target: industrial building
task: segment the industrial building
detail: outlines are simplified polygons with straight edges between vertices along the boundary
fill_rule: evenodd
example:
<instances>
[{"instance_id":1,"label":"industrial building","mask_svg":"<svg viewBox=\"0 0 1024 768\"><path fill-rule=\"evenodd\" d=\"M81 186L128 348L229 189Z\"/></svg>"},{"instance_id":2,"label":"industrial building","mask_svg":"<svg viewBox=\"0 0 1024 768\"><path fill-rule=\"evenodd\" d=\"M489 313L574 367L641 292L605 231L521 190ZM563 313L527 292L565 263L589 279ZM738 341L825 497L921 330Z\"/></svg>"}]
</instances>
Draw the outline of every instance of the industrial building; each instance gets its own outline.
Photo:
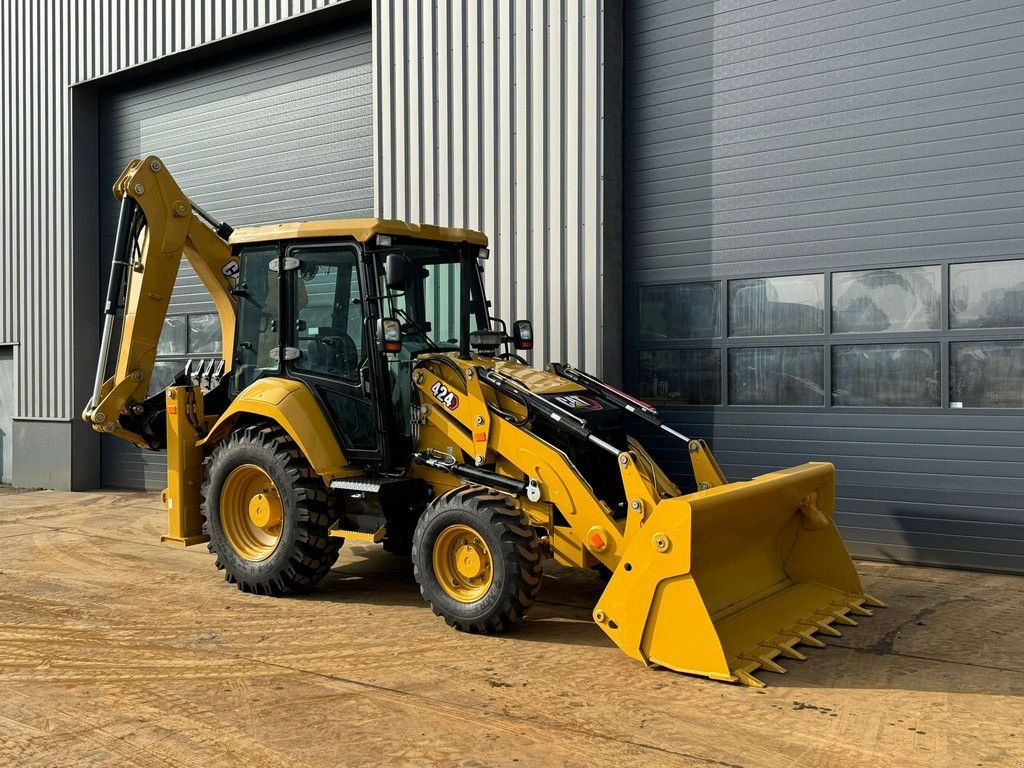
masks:
<instances>
[{"instance_id":1,"label":"industrial building","mask_svg":"<svg viewBox=\"0 0 1024 768\"><path fill-rule=\"evenodd\" d=\"M655 404L674 427L709 441L731 480L816 458L837 466L838 523L855 556L1024 573L1024 6L1013 0L871 0L736 2L692 0L340 1L14 0L0 9L0 162L3 268L0 272L0 479L25 487L161 489L164 458L99 438L78 417L92 387L103 289L117 216L110 185L131 158L157 153L196 202L234 225L323 217L377 216L484 230L491 238L490 291L498 317L532 319L538 336L533 361L562 360L603 375ZM212 304L187 264L182 270L162 339L155 386L166 383L187 359L220 355ZM684 447L651 437L666 467L688 472Z\"/></svg>"}]
</instances>

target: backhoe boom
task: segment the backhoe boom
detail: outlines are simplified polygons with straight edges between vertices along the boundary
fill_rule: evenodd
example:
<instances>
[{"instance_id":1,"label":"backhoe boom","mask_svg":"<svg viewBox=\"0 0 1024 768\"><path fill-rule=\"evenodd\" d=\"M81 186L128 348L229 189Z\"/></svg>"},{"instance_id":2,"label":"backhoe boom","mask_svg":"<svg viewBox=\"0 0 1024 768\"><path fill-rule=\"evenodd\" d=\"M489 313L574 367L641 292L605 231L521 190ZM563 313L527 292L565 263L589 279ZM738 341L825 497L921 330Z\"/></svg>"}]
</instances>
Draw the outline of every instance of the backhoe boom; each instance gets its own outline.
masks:
<instances>
[{"instance_id":1,"label":"backhoe boom","mask_svg":"<svg viewBox=\"0 0 1024 768\"><path fill-rule=\"evenodd\" d=\"M220 321L226 371L231 369L236 304L232 292L239 267L227 242L232 228L216 221L187 198L158 157L153 156L131 162L114 185L113 192L121 204L104 313L104 323L93 395L82 416L98 431L125 439L143 448L162 448L162 439L144 428L139 417L159 417L159 413L147 413L145 407L160 336L183 254L187 258L213 299ZM115 319L123 299L120 341L112 375L107 376Z\"/></svg>"}]
</instances>

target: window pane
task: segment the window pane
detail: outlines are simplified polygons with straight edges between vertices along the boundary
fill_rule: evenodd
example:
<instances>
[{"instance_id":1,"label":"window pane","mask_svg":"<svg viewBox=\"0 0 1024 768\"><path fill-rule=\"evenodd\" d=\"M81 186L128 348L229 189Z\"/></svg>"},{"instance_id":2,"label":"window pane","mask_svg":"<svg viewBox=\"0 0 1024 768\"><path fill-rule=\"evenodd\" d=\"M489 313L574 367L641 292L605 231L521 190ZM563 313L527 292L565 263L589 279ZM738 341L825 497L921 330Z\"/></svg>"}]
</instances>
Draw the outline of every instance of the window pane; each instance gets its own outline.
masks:
<instances>
[{"instance_id":1,"label":"window pane","mask_svg":"<svg viewBox=\"0 0 1024 768\"><path fill-rule=\"evenodd\" d=\"M951 405L966 407L1024 407L1024 341L995 341L991 342L956 342L950 344L951 372Z\"/></svg>"},{"instance_id":2,"label":"window pane","mask_svg":"<svg viewBox=\"0 0 1024 768\"><path fill-rule=\"evenodd\" d=\"M824 370L822 346L798 347L737 348L729 350L729 403L739 405L824 405L823 375Z\"/></svg>"},{"instance_id":3,"label":"window pane","mask_svg":"<svg viewBox=\"0 0 1024 768\"><path fill-rule=\"evenodd\" d=\"M279 345L278 317L279 313L279 281L276 273L269 270L269 263L279 255L277 246L252 246L241 249L241 269L237 290L239 294L235 358L232 373L235 391L240 391L265 373L278 370L279 366L272 353Z\"/></svg>"},{"instance_id":4,"label":"window pane","mask_svg":"<svg viewBox=\"0 0 1024 768\"><path fill-rule=\"evenodd\" d=\"M671 285L641 286L639 290L638 331L639 339L652 341L677 339L708 338L720 336L720 284L716 282L702 282Z\"/></svg>"},{"instance_id":5,"label":"window pane","mask_svg":"<svg viewBox=\"0 0 1024 768\"><path fill-rule=\"evenodd\" d=\"M884 406L937 407L941 404L940 391L940 349L937 343L914 344L842 345L832 346L832 404L840 406Z\"/></svg>"},{"instance_id":6,"label":"window pane","mask_svg":"<svg viewBox=\"0 0 1024 768\"><path fill-rule=\"evenodd\" d=\"M188 350L190 354L221 354L221 332L219 318L216 313L188 315Z\"/></svg>"},{"instance_id":7,"label":"window pane","mask_svg":"<svg viewBox=\"0 0 1024 768\"><path fill-rule=\"evenodd\" d=\"M988 328L1024 326L1024 260L971 264L950 264L950 323L952 328Z\"/></svg>"},{"instance_id":8,"label":"window pane","mask_svg":"<svg viewBox=\"0 0 1024 768\"><path fill-rule=\"evenodd\" d=\"M294 249L292 253L301 259L303 266L295 283L294 301L297 307L297 340L301 355L295 362L295 368L323 375L350 380L357 379L363 344L362 311L357 265L357 252L349 248L328 247L324 248Z\"/></svg>"},{"instance_id":9,"label":"window pane","mask_svg":"<svg viewBox=\"0 0 1024 768\"><path fill-rule=\"evenodd\" d=\"M180 360L158 360L154 364L149 386L148 391L148 396L152 396L162 391L171 384L172 384L177 374L183 370L185 366L185 362Z\"/></svg>"},{"instance_id":10,"label":"window pane","mask_svg":"<svg viewBox=\"0 0 1024 768\"><path fill-rule=\"evenodd\" d=\"M721 351L716 349L641 351L639 361L639 393L650 400L667 403L694 405L712 405L721 403Z\"/></svg>"},{"instance_id":11,"label":"window pane","mask_svg":"<svg viewBox=\"0 0 1024 768\"><path fill-rule=\"evenodd\" d=\"M852 333L929 330L939 329L940 323L940 269L937 265L897 269L881 269L833 274L832 303L832 330L836 333Z\"/></svg>"},{"instance_id":12,"label":"window pane","mask_svg":"<svg viewBox=\"0 0 1024 768\"><path fill-rule=\"evenodd\" d=\"M824 327L824 276L810 275L738 280L729 282L729 333L733 336L761 336L823 333Z\"/></svg>"},{"instance_id":13,"label":"window pane","mask_svg":"<svg viewBox=\"0 0 1024 768\"><path fill-rule=\"evenodd\" d=\"M186 346L186 315L181 315L165 317L163 326L157 348L157 356L181 355L185 354Z\"/></svg>"}]
</instances>

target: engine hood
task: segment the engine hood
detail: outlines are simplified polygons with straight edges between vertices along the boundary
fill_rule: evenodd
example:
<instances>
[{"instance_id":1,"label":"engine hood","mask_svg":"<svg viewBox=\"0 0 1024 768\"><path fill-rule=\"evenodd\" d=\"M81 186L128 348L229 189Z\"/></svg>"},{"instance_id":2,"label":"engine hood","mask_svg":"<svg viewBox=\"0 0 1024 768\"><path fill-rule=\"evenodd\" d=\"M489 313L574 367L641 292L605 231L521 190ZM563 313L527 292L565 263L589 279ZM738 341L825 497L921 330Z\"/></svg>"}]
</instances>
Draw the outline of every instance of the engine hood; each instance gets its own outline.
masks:
<instances>
[{"instance_id":1,"label":"engine hood","mask_svg":"<svg viewBox=\"0 0 1024 768\"><path fill-rule=\"evenodd\" d=\"M569 380L552 373L510 361L491 361L489 367L504 375L514 379L531 391L540 395L551 395L567 393L586 392L584 388Z\"/></svg>"}]
</instances>

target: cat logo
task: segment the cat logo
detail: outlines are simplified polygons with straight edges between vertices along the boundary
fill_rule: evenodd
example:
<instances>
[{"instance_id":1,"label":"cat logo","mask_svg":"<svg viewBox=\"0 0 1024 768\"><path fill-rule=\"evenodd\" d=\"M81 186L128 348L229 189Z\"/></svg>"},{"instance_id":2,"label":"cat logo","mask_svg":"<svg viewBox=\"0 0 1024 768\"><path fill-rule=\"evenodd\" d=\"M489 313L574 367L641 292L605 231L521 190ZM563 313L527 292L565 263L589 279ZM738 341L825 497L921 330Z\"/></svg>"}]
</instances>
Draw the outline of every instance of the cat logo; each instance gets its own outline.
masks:
<instances>
[{"instance_id":1,"label":"cat logo","mask_svg":"<svg viewBox=\"0 0 1024 768\"><path fill-rule=\"evenodd\" d=\"M458 395L450 390L442 383L439 381L432 386L431 391L435 398L440 402L446 406L449 410L454 411L459 407L459 400Z\"/></svg>"},{"instance_id":2,"label":"cat logo","mask_svg":"<svg viewBox=\"0 0 1024 768\"><path fill-rule=\"evenodd\" d=\"M574 409L582 409L596 411L603 409L601 404L597 401L591 398L578 395L561 395L554 398L557 402L564 406Z\"/></svg>"}]
</instances>

